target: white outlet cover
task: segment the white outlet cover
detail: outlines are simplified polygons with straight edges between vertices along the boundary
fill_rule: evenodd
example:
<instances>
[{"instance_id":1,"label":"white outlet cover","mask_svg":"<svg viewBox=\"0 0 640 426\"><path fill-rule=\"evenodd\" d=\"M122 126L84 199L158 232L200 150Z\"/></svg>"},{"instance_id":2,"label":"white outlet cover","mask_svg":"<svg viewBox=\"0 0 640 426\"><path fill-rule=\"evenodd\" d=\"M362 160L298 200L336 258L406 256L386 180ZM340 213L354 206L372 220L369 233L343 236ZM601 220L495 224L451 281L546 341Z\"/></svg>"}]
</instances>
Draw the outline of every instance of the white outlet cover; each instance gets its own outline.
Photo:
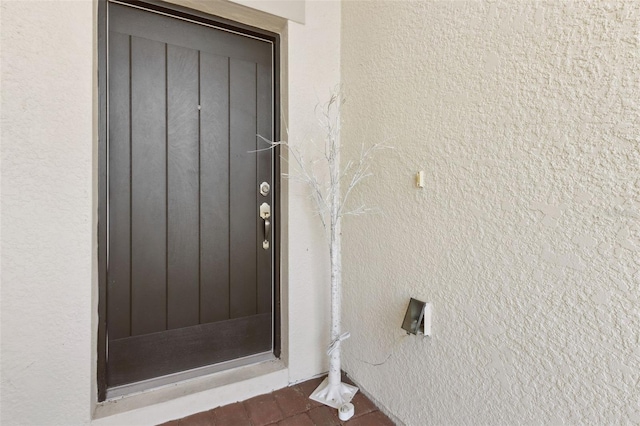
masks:
<instances>
[{"instance_id":1,"label":"white outlet cover","mask_svg":"<svg viewBox=\"0 0 640 426\"><path fill-rule=\"evenodd\" d=\"M432 325L432 304L430 303L426 303L424 308L423 315L424 335L427 336L431 336L432 330L431 331Z\"/></svg>"}]
</instances>

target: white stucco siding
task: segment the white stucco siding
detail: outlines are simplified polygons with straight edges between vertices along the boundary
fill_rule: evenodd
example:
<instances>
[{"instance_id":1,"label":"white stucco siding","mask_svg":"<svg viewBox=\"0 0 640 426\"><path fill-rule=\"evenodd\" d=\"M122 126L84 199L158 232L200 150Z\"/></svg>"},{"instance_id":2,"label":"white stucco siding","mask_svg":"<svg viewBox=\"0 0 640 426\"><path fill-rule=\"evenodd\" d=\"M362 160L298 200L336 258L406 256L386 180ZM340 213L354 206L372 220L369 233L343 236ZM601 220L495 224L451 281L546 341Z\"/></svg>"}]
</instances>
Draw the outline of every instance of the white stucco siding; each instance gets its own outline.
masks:
<instances>
[{"instance_id":1,"label":"white stucco siding","mask_svg":"<svg viewBox=\"0 0 640 426\"><path fill-rule=\"evenodd\" d=\"M381 157L355 196L359 202L381 209L379 214L347 219L343 226L344 280L344 328L353 335L344 345L345 368L383 406L407 425L444 424L631 424L640 422L640 299L640 3L633 2L344 1L342 12L342 77L349 96L345 109L343 133L344 156L353 155L363 141L388 138L396 149ZM402 337L400 326L410 296L434 303L432 338ZM414 174L424 169L426 188L415 188ZM391 353L388 362L376 367L366 364L382 362Z\"/></svg>"},{"instance_id":2,"label":"white stucco siding","mask_svg":"<svg viewBox=\"0 0 640 426\"><path fill-rule=\"evenodd\" d=\"M91 409L92 258L94 229L93 218L93 82L94 45L93 38L93 7L92 2L2 1L1 6L2 65L1 159L2 175L1 191L2 305L0 318L2 334L2 399L1 422L5 424L64 424L71 420L78 423L88 423Z\"/></svg>"},{"instance_id":3,"label":"white stucco siding","mask_svg":"<svg viewBox=\"0 0 640 426\"><path fill-rule=\"evenodd\" d=\"M329 323L331 310L330 301L330 271L328 243L310 195L310 189L298 181L289 180L290 192L289 218L290 282L289 292L290 320L290 353L295 355L290 364L292 381L296 382L308 378L308 371L323 372L328 370L326 348L330 341ZM340 2L335 1L321 2L307 2L308 19L305 25L289 23L289 105L288 136L283 131L283 138L309 148L309 152L316 154L310 144L312 140L323 141L324 134L318 123L315 113L317 104L328 101L331 91L340 83Z\"/></svg>"},{"instance_id":4,"label":"white stucco siding","mask_svg":"<svg viewBox=\"0 0 640 426\"><path fill-rule=\"evenodd\" d=\"M297 22L303 24L305 23L305 0L229 0L236 3L255 9L259 10Z\"/></svg>"}]
</instances>

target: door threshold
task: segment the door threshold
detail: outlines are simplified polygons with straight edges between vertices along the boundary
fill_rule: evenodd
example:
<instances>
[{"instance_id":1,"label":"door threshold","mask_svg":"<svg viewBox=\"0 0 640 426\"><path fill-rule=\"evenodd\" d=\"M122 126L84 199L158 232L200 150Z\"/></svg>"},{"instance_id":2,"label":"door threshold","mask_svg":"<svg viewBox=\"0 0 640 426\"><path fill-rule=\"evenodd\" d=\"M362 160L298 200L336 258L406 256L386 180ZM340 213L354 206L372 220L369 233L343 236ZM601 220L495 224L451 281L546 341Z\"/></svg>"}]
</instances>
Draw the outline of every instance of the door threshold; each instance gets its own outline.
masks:
<instances>
[{"instance_id":1,"label":"door threshold","mask_svg":"<svg viewBox=\"0 0 640 426\"><path fill-rule=\"evenodd\" d=\"M219 372L253 364L274 360L276 359L272 352L269 351L219 363L188 370L138 382L119 386L107 389L107 400L123 397L129 395L146 391L204 376Z\"/></svg>"},{"instance_id":2,"label":"door threshold","mask_svg":"<svg viewBox=\"0 0 640 426\"><path fill-rule=\"evenodd\" d=\"M174 417L184 417L195 413L249 398L288 386L289 382L289 372L284 362L270 354L268 360L249 364L167 384L159 387L149 388L120 396L114 396L101 402L95 402L92 417L96 425L105 426L128 424L157 424L166 422L168 406Z\"/></svg>"}]
</instances>

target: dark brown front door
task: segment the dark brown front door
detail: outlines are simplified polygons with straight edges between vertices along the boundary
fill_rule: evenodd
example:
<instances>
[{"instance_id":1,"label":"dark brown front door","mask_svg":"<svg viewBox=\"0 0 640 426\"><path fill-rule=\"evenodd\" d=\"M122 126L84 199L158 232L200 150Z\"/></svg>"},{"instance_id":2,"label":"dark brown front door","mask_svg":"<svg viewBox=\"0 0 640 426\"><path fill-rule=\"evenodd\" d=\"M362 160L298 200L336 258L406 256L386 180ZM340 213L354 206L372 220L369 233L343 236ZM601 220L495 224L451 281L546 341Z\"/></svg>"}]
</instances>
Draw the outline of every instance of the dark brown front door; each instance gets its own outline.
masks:
<instances>
[{"instance_id":1,"label":"dark brown front door","mask_svg":"<svg viewBox=\"0 0 640 426\"><path fill-rule=\"evenodd\" d=\"M259 190L263 181L273 186L273 151L255 151L267 145L257 137L273 138L273 44L267 41L138 8L112 3L108 5L108 81L107 248L106 328L107 340L106 375L109 388L273 350L273 239L265 233L265 220L259 216L260 206L267 203L274 215L273 188L264 196Z\"/></svg>"}]
</instances>

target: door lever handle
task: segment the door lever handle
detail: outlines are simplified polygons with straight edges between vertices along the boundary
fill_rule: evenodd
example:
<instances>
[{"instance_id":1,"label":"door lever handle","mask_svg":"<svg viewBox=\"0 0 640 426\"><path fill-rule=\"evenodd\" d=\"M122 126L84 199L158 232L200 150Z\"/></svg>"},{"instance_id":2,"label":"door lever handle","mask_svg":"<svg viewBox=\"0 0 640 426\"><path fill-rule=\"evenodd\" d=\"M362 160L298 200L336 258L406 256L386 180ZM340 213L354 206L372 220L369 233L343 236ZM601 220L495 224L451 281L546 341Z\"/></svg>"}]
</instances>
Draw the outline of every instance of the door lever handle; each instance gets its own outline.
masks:
<instances>
[{"instance_id":1,"label":"door lever handle","mask_svg":"<svg viewBox=\"0 0 640 426\"><path fill-rule=\"evenodd\" d=\"M264 232L263 249L269 249L269 238L271 230L271 224L269 219L270 217L270 208L269 204L265 202L260 205L259 212L260 216L264 221Z\"/></svg>"},{"instance_id":2,"label":"door lever handle","mask_svg":"<svg viewBox=\"0 0 640 426\"><path fill-rule=\"evenodd\" d=\"M269 248L269 240L271 228L270 220L266 219L264 221L264 234L263 249L265 249L265 250Z\"/></svg>"}]
</instances>

